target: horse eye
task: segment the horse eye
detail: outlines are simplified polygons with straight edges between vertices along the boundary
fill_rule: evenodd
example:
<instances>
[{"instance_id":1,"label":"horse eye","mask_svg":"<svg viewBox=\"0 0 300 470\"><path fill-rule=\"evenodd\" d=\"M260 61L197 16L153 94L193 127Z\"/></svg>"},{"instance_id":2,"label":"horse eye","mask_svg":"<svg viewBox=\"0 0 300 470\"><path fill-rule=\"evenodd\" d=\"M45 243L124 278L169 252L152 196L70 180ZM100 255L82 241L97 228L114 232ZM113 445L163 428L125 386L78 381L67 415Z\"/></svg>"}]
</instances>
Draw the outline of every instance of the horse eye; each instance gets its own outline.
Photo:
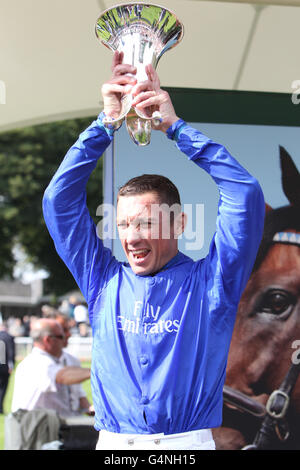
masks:
<instances>
[{"instance_id":1,"label":"horse eye","mask_svg":"<svg viewBox=\"0 0 300 470\"><path fill-rule=\"evenodd\" d=\"M259 311L262 312L272 314L277 316L285 314L286 315L290 313L295 303L293 296L289 293L283 290L271 290L266 293L263 297L262 302L261 300Z\"/></svg>"}]
</instances>

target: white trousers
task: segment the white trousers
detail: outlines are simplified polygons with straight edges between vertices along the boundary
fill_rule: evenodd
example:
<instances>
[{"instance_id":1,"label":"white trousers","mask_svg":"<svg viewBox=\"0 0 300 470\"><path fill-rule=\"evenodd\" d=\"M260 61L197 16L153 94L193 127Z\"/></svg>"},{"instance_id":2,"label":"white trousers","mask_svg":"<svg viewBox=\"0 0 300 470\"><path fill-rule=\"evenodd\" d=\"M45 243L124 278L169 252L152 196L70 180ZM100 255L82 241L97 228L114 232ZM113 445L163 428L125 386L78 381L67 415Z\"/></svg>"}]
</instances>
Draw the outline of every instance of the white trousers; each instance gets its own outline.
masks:
<instances>
[{"instance_id":1,"label":"white trousers","mask_svg":"<svg viewBox=\"0 0 300 470\"><path fill-rule=\"evenodd\" d=\"M199 430L176 434L166 435L162 434L122 434L109 432L105 430L101 430L99 433L99 439L95 450L154 450L158 451L163 450L215 450L215 443L210 429L202 429L204 430Z\"/></svg>"}]
</instances>

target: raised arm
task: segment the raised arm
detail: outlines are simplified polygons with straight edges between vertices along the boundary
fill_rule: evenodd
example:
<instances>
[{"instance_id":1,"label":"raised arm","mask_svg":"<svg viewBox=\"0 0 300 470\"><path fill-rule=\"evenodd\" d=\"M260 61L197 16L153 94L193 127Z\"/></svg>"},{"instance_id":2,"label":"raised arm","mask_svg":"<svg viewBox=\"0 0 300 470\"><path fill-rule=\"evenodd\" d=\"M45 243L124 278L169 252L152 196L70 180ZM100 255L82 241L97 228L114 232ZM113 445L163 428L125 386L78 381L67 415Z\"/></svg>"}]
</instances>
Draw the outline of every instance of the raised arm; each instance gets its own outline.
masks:
<instances>
[{"instance_id":1,"label":"raised arm","mask_svg":"<svg viewBox=\"0 0 300 470\"><path fill-rule=\"evenodd\" d=\"M99 275L105 278L105 273L113 261L110 251L104 247L96 232L96 228L86 206L86 187L90 174L95 168L98 160L113 139L113 129L106 128L102 122L103 116L115 117L119 112L121 95L129 90L136 82L132 75L128 77L127 73L134 74L135 70L130 66L122 65L122 56L116 52L113 61L111 79L102 88L102 92L104 104L104 112L80 135L78 139L68 152L54 176L45 192L43 200L43 209L45 221L58 253L71 272L87 301L92 293L91 279L97 279L97 288L101 287L101 279L99 284ZM96 277L92 275L94 270L98 273Z\"/></svg>"},{"instance_id":2,"label":"raised arm","mask_svg":"<svg viewBox=\"0 0 300 470\"><path fill-rule=\"evenodd\" d=\"M58 253L71 272L86 299L88 295L88 275L92 268L94 256L101 256L103 246L96 233L96 228L86 206L86 187L90 174L95 168L98 160L112 140L101 125L95 120L80 136L68 152L51 181L44 194L43 203L43 211L45 221Z\"/></svg>"},{"instance_id":3,"label":"raised arm","mask_svg":"<svg viewBox=\"0 0 300 470\"><path fill-rule=\"evenodd\" d=\"M219 201L216 225L216 231L211 243L208 256L205 261L205 267L208 273L213 273L216 282L222 282L225 298L229 301L237 302L244 288L251 273L263 232L265 208L263 193L257 180L252 176L232 157L225 147L212 141L200 132L179 121L168 130L169 138L175 138L178 148L183 152L194 162L211 176L219 188Z\"/></svg>"},{"instance_id":4,"label":"raised arm","mask_svg":"<svg viewBox=\"0 0 300 470\"><path fill-rule=\"evenodd\" d=\"M214 142L197 130L189 126L182 120L177 117L168 93L160 89L160 84L156 71L149 65L148 70L149 81L136 87L136 96L135 104L143 111L151 106L159 110L163 118L162 124L155 128L166 133L168 137L176 142L178 148L214 179L218 187L220 195L216 229L204 267L209 275L213 274L215 282L223 285L227 299L231 299L236 303L250 275L261 239L263 230L265 207L263 194L259 184L230 154L225 147Z\"/></svg>"}]
</instances>

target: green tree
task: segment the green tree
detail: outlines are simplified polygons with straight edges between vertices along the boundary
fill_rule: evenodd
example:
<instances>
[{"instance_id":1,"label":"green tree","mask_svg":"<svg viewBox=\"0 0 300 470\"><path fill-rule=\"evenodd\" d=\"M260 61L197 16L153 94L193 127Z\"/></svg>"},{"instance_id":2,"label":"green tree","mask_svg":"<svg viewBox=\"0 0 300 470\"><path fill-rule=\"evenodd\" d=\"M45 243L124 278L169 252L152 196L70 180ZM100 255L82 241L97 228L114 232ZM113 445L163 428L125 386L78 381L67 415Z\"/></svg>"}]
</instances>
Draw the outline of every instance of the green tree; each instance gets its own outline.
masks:
<instances>
[{"instance_id":1,"label":"green tree","mask_svg":"<svg viewBox=\"0 0 300 470\"><path fill-rule=\"evenodd\" d=\"M42 202L43 194L49 182L71 145L77 140L78 136L91 122L94 118L84 118L40 125L0 134L0 217L1 221L0 230L0 278L13 275L14 260L12 249L17 242L23 247L29 261L38 269L44 269L49 273L49 277L45 282L45 292L59 295L77 287L70 273L58 256L44 222L42 211ZM98 205L102 203L102 158L96 168L91 177L87 186L87 204L93 218L95 216Z\"/></svg>"}]
</instances>

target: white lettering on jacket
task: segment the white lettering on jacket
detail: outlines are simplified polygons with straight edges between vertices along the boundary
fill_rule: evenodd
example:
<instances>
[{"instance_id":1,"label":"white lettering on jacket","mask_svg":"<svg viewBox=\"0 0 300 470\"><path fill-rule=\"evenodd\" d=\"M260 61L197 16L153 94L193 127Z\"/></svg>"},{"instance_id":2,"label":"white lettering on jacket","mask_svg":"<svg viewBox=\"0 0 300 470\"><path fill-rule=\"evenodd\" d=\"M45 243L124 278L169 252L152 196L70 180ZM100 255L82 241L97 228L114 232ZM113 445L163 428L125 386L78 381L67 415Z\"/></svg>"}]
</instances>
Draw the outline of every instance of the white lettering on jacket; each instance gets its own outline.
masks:
<instances>
[{"instance_id":1,"label":"white lettering on jacket","mask_svg":"<svg viewBox=\"0 0 300 470\"><path fill-rule=\"evenodd\" d=\"M135 301L133 313L133 318L128 318L124 315L120 315L117 317L118 325L118 329L128 333L135 334L151 334L174 333L178 332L179 326L179 320L163 319L158 320L159 314L162 306L155 307L147 302L143 311L143 301ZM143 323L142 319L150 319L153 321L148 321Z\"/></svg>"}]
</instances>

